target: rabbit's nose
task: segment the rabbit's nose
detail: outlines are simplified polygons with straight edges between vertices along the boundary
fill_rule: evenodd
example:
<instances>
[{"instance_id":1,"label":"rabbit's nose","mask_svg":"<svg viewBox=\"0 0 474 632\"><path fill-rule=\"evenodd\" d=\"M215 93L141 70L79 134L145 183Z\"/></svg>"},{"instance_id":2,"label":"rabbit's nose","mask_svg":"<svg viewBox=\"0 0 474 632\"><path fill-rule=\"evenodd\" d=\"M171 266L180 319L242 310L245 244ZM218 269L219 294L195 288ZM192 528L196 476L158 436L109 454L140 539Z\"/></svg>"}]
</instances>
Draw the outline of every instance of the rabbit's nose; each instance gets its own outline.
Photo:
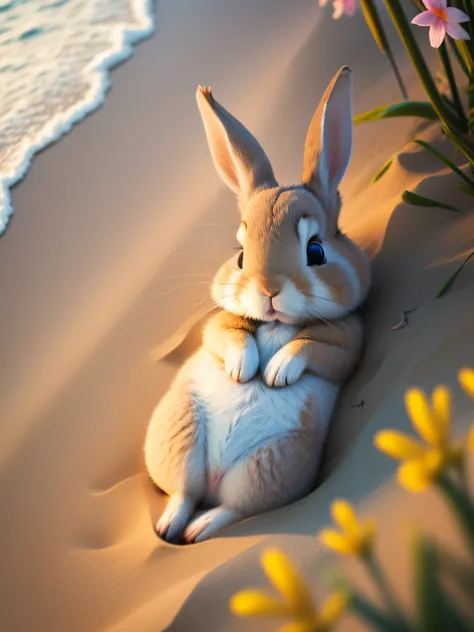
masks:
<instances>
[{"instance_id":1,"label":"rabbit's nose","mask_svg":"<svg viewBox=\"0 0 474 632\"><path fill-rule=\"evenodd\" d=\"M259 290L272 301L271 300L276 297L280 294L280 290L277 290L273 288L268 287L268 286L260 282L259 284L258 282Z\"/></svg>"}]
</instances>

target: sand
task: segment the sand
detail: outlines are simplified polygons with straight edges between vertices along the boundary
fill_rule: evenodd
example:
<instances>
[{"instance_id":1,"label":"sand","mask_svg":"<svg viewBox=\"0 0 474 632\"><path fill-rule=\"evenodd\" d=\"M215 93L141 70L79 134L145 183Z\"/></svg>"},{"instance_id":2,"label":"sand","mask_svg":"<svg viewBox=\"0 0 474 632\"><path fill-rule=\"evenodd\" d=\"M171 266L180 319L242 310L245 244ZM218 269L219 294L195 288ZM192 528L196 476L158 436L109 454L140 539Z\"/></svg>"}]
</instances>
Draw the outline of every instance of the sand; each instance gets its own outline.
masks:
<instances>
[{"instance_id":1,"label":"sand","mask_svg":"<svg viewBox=\"0 0 474 632\"><path fill-rule=\"evenodd\" d=\"M212 274L233 246L237 213L235 203L214 172L193 96L197 83L211 84L218 99L249 126L264 146L282 183L299 180L306 127L329 78L341 64L350 63L354 71L356 113L399 97L396 85L359 16L336 23L311 0L201 0L157 3L157 34L137 48L135 57L112 73L112 89L105 106L36 158L29 174L13 191L14 216L0 243L0 346L2 359L0 452L1 550L0 608L4 632L68 632L273 629L272 623L247 624L228 614L227 601L233 591L251 585L266 585L257 558L268 544L283 546L306 574L320 583L324 556L314 535L328 520L328 505L336 497L344 497L389 520L409 498L391 487L395 464L372 448L373 433L381 427L409 428L403 405L403 391L412 384L428 389L441 382L451 385L456 396L457 428L464 427L474 407L456 385L456 371L465 364L474 365L474 264L467 266L447 296L435 299L440 286L474 247L472 199L455 189L456 178L419 148L407 144L384 179L369 188L370 178L386 159L412 138L420 121L379 122L356 129L354 158L342 188L345 201L342 227L368 249L373 260L374 287L367 315L368 343L360 369L342 396L329 442L322 486L298 503L234 526L212 541L182 548L160 542L152 530L166 500L148 481L142 458L142 442L150 413L194 343L191 335L168 360L156 363L153 354L203 303ZM458 205L464 213L406 206L399 197L405 188ZM410 502L425 522L436 499ZM403 311L417 306L405 330L391 331ZM412 96L422 95L409 69L406 74ZM433 127L422 136L443 144ZM396 541L384 533L385 550ZM364 399L364 408L351 408Z\"/></svg>"}]
</instances>

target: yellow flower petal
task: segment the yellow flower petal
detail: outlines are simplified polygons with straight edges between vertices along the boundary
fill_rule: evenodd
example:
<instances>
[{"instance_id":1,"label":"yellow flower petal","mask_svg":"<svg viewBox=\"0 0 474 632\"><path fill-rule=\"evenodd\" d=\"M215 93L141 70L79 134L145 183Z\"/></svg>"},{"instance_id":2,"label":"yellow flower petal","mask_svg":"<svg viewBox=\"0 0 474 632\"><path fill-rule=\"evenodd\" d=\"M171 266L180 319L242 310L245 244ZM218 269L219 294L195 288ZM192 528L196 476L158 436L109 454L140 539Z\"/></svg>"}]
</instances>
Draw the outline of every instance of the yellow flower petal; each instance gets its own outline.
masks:
<instances>
[{"instance_id":1,"label":"yellow flower petal","mask_svg":"<svg viewBox=\"0 0 474 632\"><path fill-rule=\"evenodd\" d=\"M244 590L233 595L229 603L231 611L235 614L241 616L287 616L291 615L291 610L287 604L272 597L261 591L253 590Z\"/></svg>"},{"instance_id":2,"label":"yellow flower petal","mask_svg":"<svg viewBox=\"0 0 474 632\"><path fill-rule=\"evenodd\" d=\"M407 391L405 395L405 404L408 415L409 415L413 425L422 438L428 443L432 445L439 444L442 437L436 422L436 418L434 414L430 409L426 398L423 392L418 389L412 388Z\"/></svg>"},{"instance_id":3,"label":"yellow flower petal","mask_svg":"<svg viewBox=\"0 0 474 632\"><path fill-rule=\"evenodd\" d=\"M425 449L412 439L404 434L394 430L384 430L377 433L374 438L374 442L376 446L380 450L392 458L400 460L408 460L419 459L423 457L425 453Z\"/></svg>"},{"instance_id":4,"label":"yellow flower petal","mask_svg":"<svg viewBox=\"0 0 474 632\"><path fill-rule=\"evenodd\" d=\"M400 466L397 474L399 483L411 492L417 493L425 490L433 481L433 474L423 461L407 461Z\"/></svg>"},{"instance_id":5,"label":"yellow flower petal","mask_svg":"<svg viewBox=\"0 0 474 632\"><path fill-rule=\"evenodd\" d=\"M321 620L325 625L329 625L336 621L340 617L347 607L349 602L348 594L339 591L330 595L323 605L321 611Z\"/></svg>"},{"instance_id":6,"label":"yellow flower petal","mask_svg":"<svg viewBox=\"0 0 474 632\"><path fill-rule=\"evenodd\" d=\"M441 440L447 442L450 434L451 418L451 392L444 386L439 385L435 388L432 394L432 404L436 417L436 421Z\"/></svg>"},{"instance_id":7,"label":"yellow flower petal","mask_svg":"<svg viewBox=\"0 0 474 632\"><path fill-rule=\"evenodd\" d=\"M321 540L325 546L339 553L346 555L358 555L359 551L358 542L355 542L354 539L333 530L327 529L323 529L319 535Z\"/></svg>"},{"instance_id":8,"label":"yellow flower petal","mask_svg":"<svg viewBox=\"0 0 474 632\"><path fill-rule=\"evenodd\" d=\"M309 612L313 610L313 607L310 594L306 586L298 573L284 553L277 549L267 549L262 556L262 565L268 577L275 587L290 603L295 609L301 612Z\"/></svg>"},{"instance_id":9,"label":"yellow flower petal","mask_svg":"<svg viewBox=\"0 0 474 632\"><path fill-rule=\"evenodd\" d=\"M428 451L424 459L424 466L429 473L433 478L446 466L447 462L447 455L446 451L439 449L433 449Z\"/></svg>"},{"instance_id":10,"label":"yellow flower petal","mask_svg":"<svg viewBox=\"0 0 474 632\"><path fill-rule=\"evenodd\" d=\"M470 397L474 398L474 370L470 368L464 368L459 371L458 376L459 381L462 387Z\"/></svg>"},{"instance_id":11,"label":"yellow flower petal","mask_svg":"<svg viewBox=\"0 0 474 632\"><path fill-rule=\"evenodd\" d=\"M358 533L359 530L357 520L352 506L347 502L343 500L337 500L332 503L331 512L334 522L338 524L343 530L352 533Z\"/></svg>"},{"instance_id":12,"label":"yellow flower petal","mask_svg":"<svg viewBox=\"0 0 474 632\"><path fill-rule=\"evenodd\" d=\"M470 429L468 436L467 443L468 448L470 451L474 452L474 424L473 424Z\"/></svg>"}]
</instances>

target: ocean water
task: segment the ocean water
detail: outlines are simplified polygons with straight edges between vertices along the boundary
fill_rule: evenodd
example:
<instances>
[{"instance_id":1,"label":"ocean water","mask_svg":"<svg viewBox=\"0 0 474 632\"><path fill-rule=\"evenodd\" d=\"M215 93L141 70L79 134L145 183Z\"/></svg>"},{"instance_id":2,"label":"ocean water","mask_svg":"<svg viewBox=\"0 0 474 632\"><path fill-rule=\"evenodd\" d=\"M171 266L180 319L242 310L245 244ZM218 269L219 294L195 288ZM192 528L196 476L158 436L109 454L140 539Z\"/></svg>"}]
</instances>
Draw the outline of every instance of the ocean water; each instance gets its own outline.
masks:
<instances>
[{"instance_id":1,"label":"ocean water","mask_svg":"<svg viewBox=\"0 0 474 632\"><path fill-rule=\"evenodd\" d=\"M36 152L57 140L71 129L73 125L102 104L109 86L108 69L133 54L132 44L153 33L153 0L0 0L0 235L4 230L13 211L10 198L10 187L24 177Z\"/></svg>"}]
</instances>

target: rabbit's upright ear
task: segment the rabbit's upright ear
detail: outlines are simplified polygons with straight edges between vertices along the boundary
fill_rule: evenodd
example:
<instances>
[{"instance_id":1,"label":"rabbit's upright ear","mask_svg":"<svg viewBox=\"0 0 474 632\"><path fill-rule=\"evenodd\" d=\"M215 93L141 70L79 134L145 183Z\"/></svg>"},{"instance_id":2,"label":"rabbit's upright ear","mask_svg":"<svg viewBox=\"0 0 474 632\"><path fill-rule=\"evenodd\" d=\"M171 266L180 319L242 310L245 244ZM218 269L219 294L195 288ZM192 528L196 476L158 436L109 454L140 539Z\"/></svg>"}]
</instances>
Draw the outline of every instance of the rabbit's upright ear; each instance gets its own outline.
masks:
<instances>
[{"instance_id":1,"label":"rabbit's upright ear","mask_svg":"<svg viewBox=\"0 0 474 632\"><path fill-rule=\"evenodd\" d=\"M303 182L326 207L330 206L337 192L340 183L348 167L352 150L352 74L350 68L342 67L336 74L330 83L314 115L309 128L306 140L304 156Z\"/></svg>"},{"instance_id":2,"label":"rabbit's upright ear","mask_svg":"<svg viewBox=\"0 0 474 632\"><path fill-rule=\"evenodd\" d=\"M238 196L241 204L245 205L248 200L256 189L273 187L277 185L271 165L263 149L253 135L235 118L220 105L214 98L210 88L199 86L197 92L197 102L204 125L207 138L213 160L219 174L224 181Z\"/></svg>"}]
</instances>

